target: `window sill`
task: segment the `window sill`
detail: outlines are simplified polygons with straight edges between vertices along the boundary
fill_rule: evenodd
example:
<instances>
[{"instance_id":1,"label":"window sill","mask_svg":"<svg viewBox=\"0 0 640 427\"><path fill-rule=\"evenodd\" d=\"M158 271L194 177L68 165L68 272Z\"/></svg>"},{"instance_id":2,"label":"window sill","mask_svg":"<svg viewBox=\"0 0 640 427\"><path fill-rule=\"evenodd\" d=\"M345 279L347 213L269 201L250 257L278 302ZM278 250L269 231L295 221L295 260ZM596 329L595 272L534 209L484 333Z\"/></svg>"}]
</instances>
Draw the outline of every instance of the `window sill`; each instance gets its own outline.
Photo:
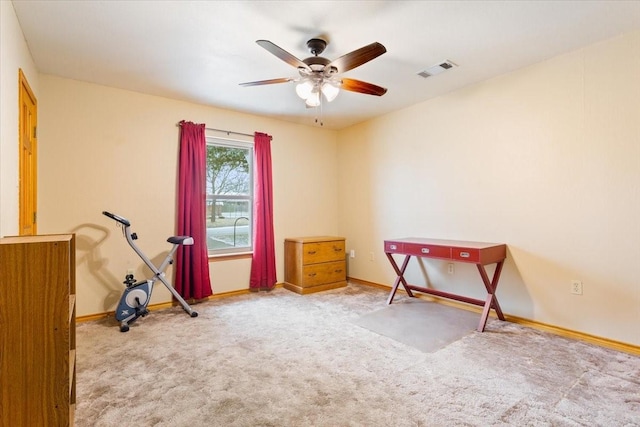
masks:
<instances>
[{"instance_id":1,"label":"window sill","mask_svg":"<svg viewBox=\"0 0 640 427\"><path fill-rule=\"evenodd\" d=\"M251 252L244 252L242 253L223 254L215 255L209 255L208 257L208 261L211 262L227 261L229 260L240 259L251 258L253 253Z\"/></svg>"}]
</instances>

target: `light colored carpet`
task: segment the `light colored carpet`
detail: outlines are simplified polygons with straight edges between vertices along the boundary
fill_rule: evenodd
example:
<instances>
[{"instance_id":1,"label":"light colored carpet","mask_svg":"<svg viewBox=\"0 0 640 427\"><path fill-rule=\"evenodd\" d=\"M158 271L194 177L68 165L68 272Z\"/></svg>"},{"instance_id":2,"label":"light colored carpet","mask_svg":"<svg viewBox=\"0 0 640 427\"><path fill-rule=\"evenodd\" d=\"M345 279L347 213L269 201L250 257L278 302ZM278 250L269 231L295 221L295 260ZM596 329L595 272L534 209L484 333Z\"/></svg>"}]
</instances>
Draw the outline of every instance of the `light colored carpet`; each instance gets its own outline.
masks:
<instances>
[{"instance_id":1,"label":"light colored carpet","mask_svg":"<svg viewBox=\"0 0 640 427\"><path fill-rule=\"evenodd\" d=\"M387 291L351 284L345 288L301 296L281 288L268 293L250 294L198 304L199 318L190 318L179 307L155 312L133 325L129 332L121 334L115 320L107 319L77 325L77 426L191 426L547 426L640 426L640 358L634 356L564 338L490 318L486 333L471 333L436 351L427 353L354 324L355 319L386 307ZM401 296L393 304L399 304L409 297Z\"/></svg>"},{"instance_id":2,"label":"light colored carpet","mask_svg":"<svg viewBox=\"0 0 640 427\"><path fill-rule=\"evenodd\" d=\"M360 317L354 321L355 324L377 333L418 349L424 352L431 353L474 332L480 320L480 314L417 298L405 298L386 307Z\"/></svg>"}]
</instances>

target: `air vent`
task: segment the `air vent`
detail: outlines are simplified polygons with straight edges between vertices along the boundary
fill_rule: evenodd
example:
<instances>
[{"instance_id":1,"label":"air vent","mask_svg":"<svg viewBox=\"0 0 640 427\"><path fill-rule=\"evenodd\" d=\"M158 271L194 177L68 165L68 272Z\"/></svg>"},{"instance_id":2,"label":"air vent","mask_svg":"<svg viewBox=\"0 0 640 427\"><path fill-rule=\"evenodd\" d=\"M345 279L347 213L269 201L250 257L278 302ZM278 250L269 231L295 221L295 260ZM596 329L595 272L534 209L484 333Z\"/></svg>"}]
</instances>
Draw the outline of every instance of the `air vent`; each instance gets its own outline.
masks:
<instances>
[{"instance_id":1,"label":"air vent","mask_svg":"<svg viewBox=\"0 0 640 427\"><path fill-rule=\"evenodd\" d=\"M427 78L436 75L453 68L458 66L450 60L446 60L439 63L417 73L420 77Z\"/></svg>"}]
</instances>

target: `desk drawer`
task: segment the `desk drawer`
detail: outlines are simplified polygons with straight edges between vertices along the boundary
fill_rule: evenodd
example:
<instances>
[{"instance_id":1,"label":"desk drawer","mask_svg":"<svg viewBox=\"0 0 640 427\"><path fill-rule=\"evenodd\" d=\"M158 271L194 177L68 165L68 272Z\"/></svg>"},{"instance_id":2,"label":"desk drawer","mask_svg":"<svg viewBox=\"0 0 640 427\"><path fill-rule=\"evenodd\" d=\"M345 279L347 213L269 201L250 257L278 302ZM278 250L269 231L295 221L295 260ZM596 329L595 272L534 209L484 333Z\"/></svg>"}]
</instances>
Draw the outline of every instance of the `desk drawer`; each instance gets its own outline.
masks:
<instances>
[{"instance_id":1,"label":"desk drawer","mask_svg":"<svg viewBox=\"0 0 640 427\"><path fill-rule=\"evenodd\" d=\"M463 248L455 247L451 249L452 251L452 258L455 260L465 262L472 262L476 263L480 261L480 250L473 248Z\"/></svg>"},{"instance_id":2,"label":"desk drawer","mask_svg":"<svg viewBox=\"0 0 640 427\"><path fill-rule=\"evenodd\" d=\"M441 246L426 244L408 243L404 243L402 253L417 256L423 257L438 258L443 258L447 259L451 258L451 251L449 247L445 247Z\"/></svg>"},{"instance_id":3,"label":"desk drawer","mask_svg":"<svg viewBox=\"0 0 640 427\"><path fill-rule=\"evenodd\" d=\"M384 243L384 252L389 253L403 253L403 243L400 242L386 241Z\"/></svg>"}]
</instances>

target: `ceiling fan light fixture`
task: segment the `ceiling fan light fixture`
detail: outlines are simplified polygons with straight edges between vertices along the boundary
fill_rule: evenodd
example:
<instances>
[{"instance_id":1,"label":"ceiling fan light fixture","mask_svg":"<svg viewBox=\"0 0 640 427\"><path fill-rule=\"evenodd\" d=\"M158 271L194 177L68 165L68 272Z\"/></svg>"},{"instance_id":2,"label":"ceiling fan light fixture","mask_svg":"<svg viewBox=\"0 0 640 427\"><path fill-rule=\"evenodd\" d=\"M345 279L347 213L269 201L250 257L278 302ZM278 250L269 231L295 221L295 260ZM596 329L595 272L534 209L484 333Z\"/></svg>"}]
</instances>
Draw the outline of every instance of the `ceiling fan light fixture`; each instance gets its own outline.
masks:
<instances>
[{"instance_id":1,"label":"ceiling fan light fixture","mask_svg":"<svg viewBox=\"0 0 640 427\"><path fill-rule=\"evenodd\" d=\"M317 91L313 92L312 91L306 99L306 105L310 107L316 107L320 105L320 93Z\"/></svg>"},{"instance_id":2,"label":"ceiling fan light fixture","mask_svg":"<svg viewBox=\"0 0 640 427\"><path fill-rule=\"evenodd\" d=\"M332 102L337 96L339 92L339 88L335 85L335 83L329 81L325 81L322 85L321 90L328 102Z\"/></svg>"},{"instance_id":3,"label":"ceiling fan light fixture","mask_svg":"<svg viewBox=\"0 0 640 427\"><path fill-rule=\"evenodd\" d=\"M297 84L295 89L298 96L303 99L305 100L310 96L312 91L314 87L313 83L309 80L308 79L304 79L304 80Z\"/></svg>"}]
</instances>

